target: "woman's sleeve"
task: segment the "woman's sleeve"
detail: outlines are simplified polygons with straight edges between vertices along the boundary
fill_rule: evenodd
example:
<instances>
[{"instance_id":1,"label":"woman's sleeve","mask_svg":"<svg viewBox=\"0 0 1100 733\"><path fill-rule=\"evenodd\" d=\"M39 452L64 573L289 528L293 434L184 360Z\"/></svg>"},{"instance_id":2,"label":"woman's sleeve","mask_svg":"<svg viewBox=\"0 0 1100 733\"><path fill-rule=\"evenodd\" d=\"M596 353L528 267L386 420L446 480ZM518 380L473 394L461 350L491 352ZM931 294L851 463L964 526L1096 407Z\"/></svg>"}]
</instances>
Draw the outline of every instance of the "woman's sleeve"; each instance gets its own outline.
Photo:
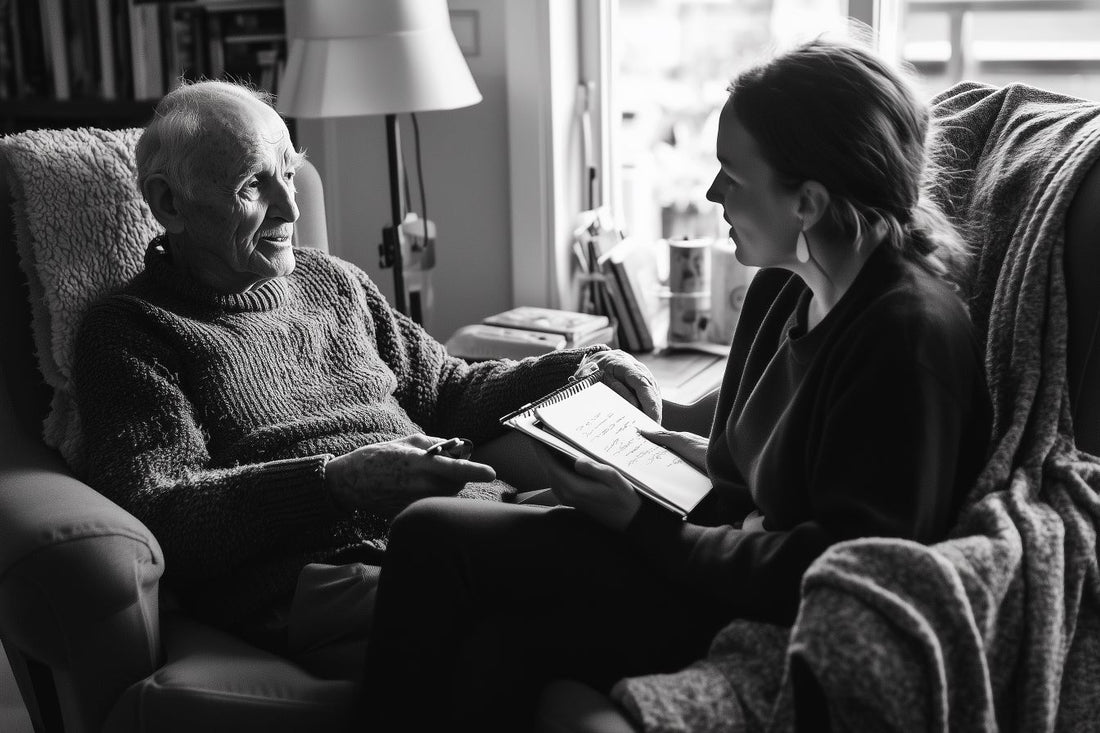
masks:
<instances>
[{"instance_id":1,"label":"woman's sleeve","mask_svg":"<svg viewBox=\"0 0 1100 733\"><path fill-rule=\"evenodd\" d=\"M90 310L79 335L74 362L74 381L83 429L87 479L93 487L135 515L149 527L172 560L172 574L194 579L224 574L233 567L267 551L306 541L312 529L330 525L338 516L323 487L327 455L213 469L202 431L181 388L172 352L140 326L134 313L116 304Z\"/></svg>"},{"instance_id":2,"label":"woman's sleeve","mask_svg":"<svg viewBox=\"0 0 1100 733\"><path fill-rule=\"evenodd\" d=\"M981 366L964 363L974 354L955 354L962 363L936 364L937 354L928 355L932 362L900 356L910 351L893 351L880 340L892 336L880 334L875 349L857 349L823 398L828 406L816 445L805 447L810 452L808 484L809 503L808 520L776 531L742 531L729 526L705 527L688 523L646 501L627 531L632 544L672 577L680 578L729 605L736 615L779 623L792 623L797 612L801 579L810 564L834 543L863 536L890 536L925 542L938 540L947 530L959 503L955 492L960 466L975 465L965 451L983 451L986 442L963 434L967 429L978 432L984 423L970 408L975 401L961 391L967 387L981 388L980 376L970 386L967 375ZM873 359L875 351L886 352L885 358Z\"/></svg>"},{"instance_id":3,"label":"woman's sleeve","mask_svg":"<svg viewBox=\"0 0 1100 733\"><path fill-rule=\"evenodd\" d=\"M552 352L546 355L518 360L494 360L471 364L449 355L443 346L411 319L395 311L365 274L355 269L355 273L362 285L375 327L378 352L397 377L397 397L401 406L414 421L430 434L467 437L480 442L502 432L500 417L562 385L574 374L584 354L608 348L597 346Z\"/></svg>"}]
</instances>

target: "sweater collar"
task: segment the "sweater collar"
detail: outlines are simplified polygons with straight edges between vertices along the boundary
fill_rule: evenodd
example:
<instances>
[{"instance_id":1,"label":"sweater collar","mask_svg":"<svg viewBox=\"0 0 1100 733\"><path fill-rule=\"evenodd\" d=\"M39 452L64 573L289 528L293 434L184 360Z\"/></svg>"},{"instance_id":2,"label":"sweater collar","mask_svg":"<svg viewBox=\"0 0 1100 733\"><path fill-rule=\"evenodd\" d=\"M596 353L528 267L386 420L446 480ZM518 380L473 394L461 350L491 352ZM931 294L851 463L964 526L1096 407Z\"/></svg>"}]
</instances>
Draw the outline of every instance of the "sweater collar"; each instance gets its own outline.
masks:
<instances>
[{"instance_id":1,"label":"sweater collar","mask_svg":"<svg viewBox=\"0 0 1100 733\"><path fill-rule=\"evenodd\" d=\"M903 267L901 254L887 246L880 245L871 254L844 295L815 327L807 333L808 309L813 292L806 286L787 324L787 334L793 347L802 355L811 355L839 321L847 320L852 310L858 308L872 295L894 285L898 276L898 270Z\"/></svg>"},{"instance_id":2,"label":"sweater collar","mask_svg":"<svg viewBox=\"0 0 1100 733\"><path fill-rule=\"evenodd\" d=\"M218 291L195 280L182 270L174 266L162 235L153 239L145 253L145 268L148 275L157 285L189 302L229 312L268 311L278 308L287 301L288 290L287 277L282 277L271 279L252 289L243 293L229 294Z\"/></svg>"}]
</instances>

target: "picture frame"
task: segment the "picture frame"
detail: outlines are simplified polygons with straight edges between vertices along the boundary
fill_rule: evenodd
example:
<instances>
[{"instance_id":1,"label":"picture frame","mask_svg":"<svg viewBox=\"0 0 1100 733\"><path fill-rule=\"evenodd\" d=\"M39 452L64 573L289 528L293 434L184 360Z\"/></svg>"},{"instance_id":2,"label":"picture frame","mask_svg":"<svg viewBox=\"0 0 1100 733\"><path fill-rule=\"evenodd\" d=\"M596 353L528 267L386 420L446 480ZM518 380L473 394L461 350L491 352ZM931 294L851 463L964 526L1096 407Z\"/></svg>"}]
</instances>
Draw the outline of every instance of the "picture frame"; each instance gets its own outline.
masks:
<instances>
[{"instance_id":1,"label":"picture frame","mask_svg":"<svg viewBox=\"0 0 1100 733\"><path fill-rule=\"evenodd\" d=\"M452 30L464 57L475 57L480 55L480 25L479 10L450 10L450 17Z\"/></svg>"}]
</instances>

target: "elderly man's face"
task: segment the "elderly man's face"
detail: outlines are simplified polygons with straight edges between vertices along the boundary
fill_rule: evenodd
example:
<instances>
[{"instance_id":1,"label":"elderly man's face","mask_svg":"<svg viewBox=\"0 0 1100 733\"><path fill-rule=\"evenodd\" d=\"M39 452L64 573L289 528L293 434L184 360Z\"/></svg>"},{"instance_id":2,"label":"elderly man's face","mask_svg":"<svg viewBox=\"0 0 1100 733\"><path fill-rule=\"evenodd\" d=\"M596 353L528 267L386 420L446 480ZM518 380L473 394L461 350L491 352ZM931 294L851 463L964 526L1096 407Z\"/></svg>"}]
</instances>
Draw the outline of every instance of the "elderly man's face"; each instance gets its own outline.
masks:
<instances>
[{"instance_id":1,"label":"elderly man's face","mask_svg":"<svg viewBox=\"0 0 1100 733\"><path fill-rule=\"evenodd\" d=\"M292 243L293 226L299 215L295 201L294 174L304 157L293 149L286 126L274 110L258 102L254 104L243 102L234 104L220 126L204 141L204 148L196 153L191 167L193 198L181 197L179 209L184 221L180 250L190 271L204 282L224 292L242 292L268 279L291 274L295 265Z\"/></svg>"}]
</instances>

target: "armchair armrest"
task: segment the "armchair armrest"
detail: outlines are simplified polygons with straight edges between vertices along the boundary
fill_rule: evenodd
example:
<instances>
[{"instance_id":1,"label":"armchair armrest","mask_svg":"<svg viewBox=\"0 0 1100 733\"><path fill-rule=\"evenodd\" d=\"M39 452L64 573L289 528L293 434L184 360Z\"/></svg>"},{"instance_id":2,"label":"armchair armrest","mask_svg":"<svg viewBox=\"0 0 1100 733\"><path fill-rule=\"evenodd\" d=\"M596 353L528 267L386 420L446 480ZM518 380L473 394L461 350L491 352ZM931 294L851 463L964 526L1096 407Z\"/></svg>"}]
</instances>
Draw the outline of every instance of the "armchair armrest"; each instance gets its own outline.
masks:
<instances>
[{"instance_id":1,"label":"armchair armrest","mask_svg":"<svg viewBox=\"0 0 1100 733\"><path fill-rule=\"evenodd\" d=\"M0 635L11 656L23 656L50 669L66 730L99 730L113 704L128 686L152 673L161 662L158 598L158 582L164 567L161 549L150 531L133 516L73 476L58 455L20 430L13 418L6 389L0 388L0 433L5 447L0 457ZM27 679L19 680L26 695ZM13 668L23 661L13 658Z\"/></svg>"}]
</instances>

